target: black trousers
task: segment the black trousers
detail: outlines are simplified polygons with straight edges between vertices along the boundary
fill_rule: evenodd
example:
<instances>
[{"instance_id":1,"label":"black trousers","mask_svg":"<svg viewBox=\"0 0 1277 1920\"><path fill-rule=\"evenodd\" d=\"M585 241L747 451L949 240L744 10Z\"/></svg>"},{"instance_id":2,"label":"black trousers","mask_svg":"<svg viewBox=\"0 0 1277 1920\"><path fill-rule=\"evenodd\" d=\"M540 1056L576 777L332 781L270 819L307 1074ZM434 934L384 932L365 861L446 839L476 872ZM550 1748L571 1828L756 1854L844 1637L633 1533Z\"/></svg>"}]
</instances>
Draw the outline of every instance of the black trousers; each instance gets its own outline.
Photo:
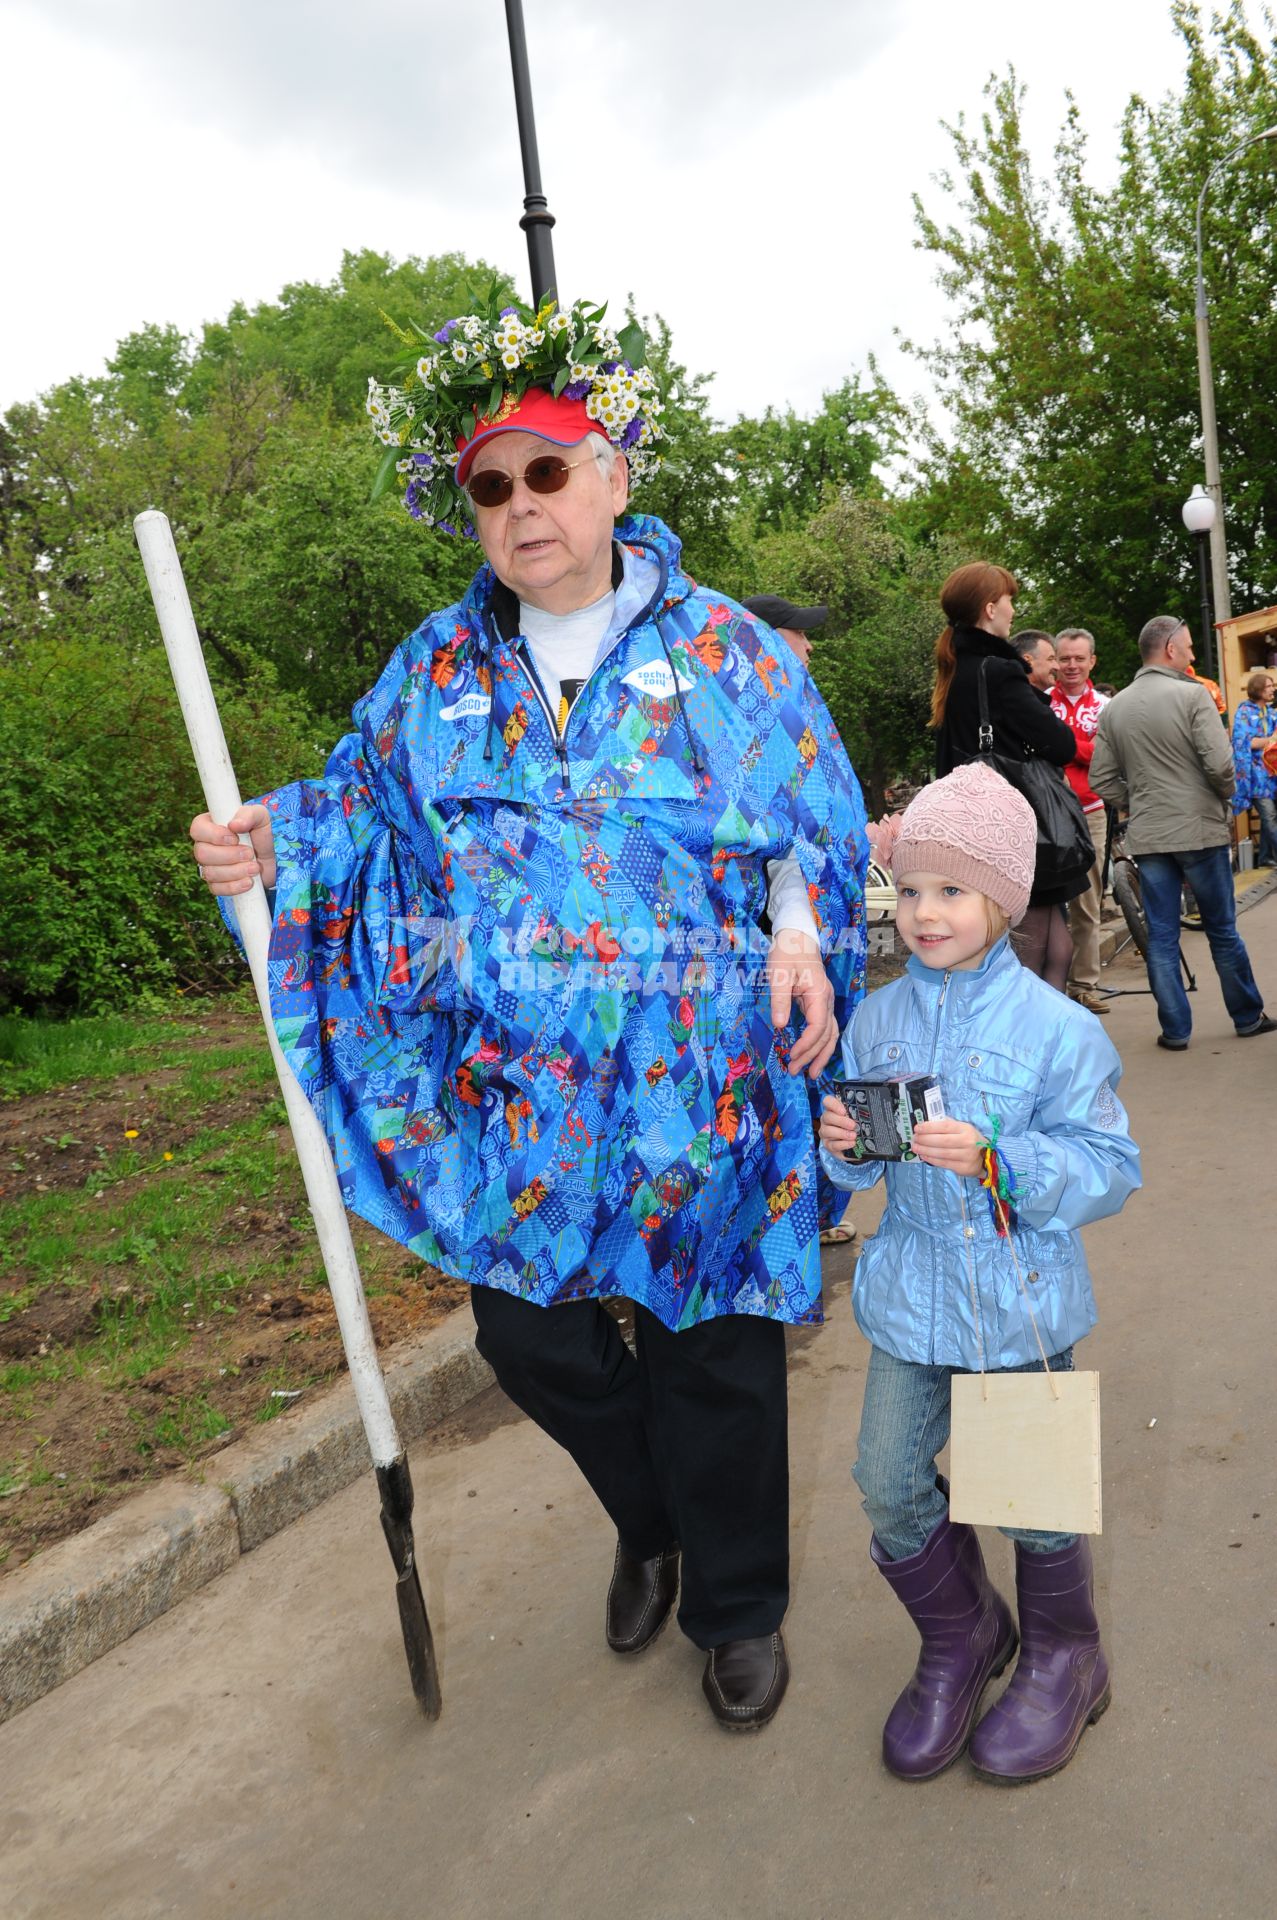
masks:
<instances>
[{"instance_id":1,"label":"black trousers","mask_svg":"<svg viewBox=\"0 0 1277 1920\"><path fill-rule=\"evenodd\" d=\"M545 1308L482 1285L471 1289L479 1349L509 1397L571 1455L614 1523L626 1551L645 1559L677 1540L683 1551L679 1625L703 1649L777 1630L788 1604L789 1531L786 1356L783 1325L753 1316L727 1316L674 1334L644 1308L635 1306L637 1357L630 1352L615 1322L596 1300Z\"/></svg>"}]
</instances>

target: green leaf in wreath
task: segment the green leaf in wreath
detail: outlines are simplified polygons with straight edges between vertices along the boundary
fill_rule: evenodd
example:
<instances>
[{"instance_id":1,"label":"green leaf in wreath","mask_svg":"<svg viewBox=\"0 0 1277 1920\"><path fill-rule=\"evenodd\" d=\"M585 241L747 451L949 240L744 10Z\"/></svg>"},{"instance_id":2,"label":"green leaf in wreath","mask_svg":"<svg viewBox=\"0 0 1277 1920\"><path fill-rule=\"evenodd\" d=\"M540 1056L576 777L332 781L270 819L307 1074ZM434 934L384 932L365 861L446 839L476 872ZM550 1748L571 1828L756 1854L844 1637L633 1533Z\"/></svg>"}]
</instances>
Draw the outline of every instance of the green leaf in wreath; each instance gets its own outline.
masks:
<instances>
[{"instance_id":1,"label":"green leaf in wreath","mask_svg":"<svg viewBox=\"0 0 1277 1920\"><path fill-rule=\"evenodd\" d=\"M369 498L371 502L380 498L387 490L395 473L397 461L402 457L402 450L397 446L386 448L375 475Z\"/></svg>"}]
</instances>

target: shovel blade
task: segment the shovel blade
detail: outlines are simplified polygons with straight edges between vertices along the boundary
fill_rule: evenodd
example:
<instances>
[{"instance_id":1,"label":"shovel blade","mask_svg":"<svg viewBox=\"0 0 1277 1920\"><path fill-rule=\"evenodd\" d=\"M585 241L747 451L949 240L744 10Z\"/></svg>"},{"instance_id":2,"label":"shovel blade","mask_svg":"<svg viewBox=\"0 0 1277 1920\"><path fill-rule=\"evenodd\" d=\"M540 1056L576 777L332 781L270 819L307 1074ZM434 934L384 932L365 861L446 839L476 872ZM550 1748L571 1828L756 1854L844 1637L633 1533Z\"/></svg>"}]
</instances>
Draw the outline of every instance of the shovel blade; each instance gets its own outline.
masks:
<instances>
[{"instance_id":1,"label":"shovel blade","mask_svg":"<svg viewBox=\"0 0 1277 1920\"><path fill-rule=\"evenodd\" d=\"M436 1654L417 1567L411 1519L413 1508L413 1490L405 1455L400 1454L389 1466L375 1468L381 1499L381 1522L397 1575L396 1593L403 1639L413 1692L423 1714L432 1721L439 1717L442 1701Z\"/></svg>"},{"instance_id":2,"label":"shovel blade","mask_svg":"<svg viewBox=\"0 0 1277 1920\"><path fill-rule=\"evenodd\" d=\"M415 1563L406 1575L399 1575L396 1592L404 1645L414 1695L423 1714L430 1720L439 1719L442 1703L440 1683L434 1644Z\"/></svg>"}]
</instances>

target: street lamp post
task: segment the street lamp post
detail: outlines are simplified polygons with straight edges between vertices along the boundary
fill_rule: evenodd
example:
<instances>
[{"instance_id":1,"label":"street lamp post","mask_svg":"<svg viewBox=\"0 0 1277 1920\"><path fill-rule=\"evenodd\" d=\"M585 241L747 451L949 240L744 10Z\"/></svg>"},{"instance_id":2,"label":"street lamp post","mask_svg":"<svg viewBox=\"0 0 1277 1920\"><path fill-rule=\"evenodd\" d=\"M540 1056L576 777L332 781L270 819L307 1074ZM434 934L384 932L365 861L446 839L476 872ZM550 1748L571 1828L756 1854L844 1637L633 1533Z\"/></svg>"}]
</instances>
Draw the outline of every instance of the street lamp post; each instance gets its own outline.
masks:
<instances>
[{"instance_id":1,"label":"street lamp post","mask_svg":"<svg viewBox=\"0 0 1277 1920\"><path fill-rule=\"evenodd\" d=\"M1223 156L1209 171L1198 198L1196 216L1196 289L1195 318L1206 489L1216 509L1209 537L1216 616L1221 619L1231 618L1225 527L1210 346L1208 310L1203 268L1202 219L1207 192L1217 175L1253 145L1277 138L1277 124L1248 137Z\"/></svg>"},{"instance_id":2,"label":"street lamp post","mask_svg":"<svg viewBox=\"0 0 1277 1920\"><path fill-rule=\"evenodd\" d=\"M1209 548L1211 532L1217 521L1216 504L1208 493L1199 483L1182 507L1182 519L1195 541L1201 598L1203 639L1209 677L1216 679L1214 636L1215 628L1215 610L1213 602Z\"/></svg>"},{"instance_id":3,"label":"street lamp post","mask_svg":"<svg viewBox=\"0 0 1277 1920\"><path fill-rule=\"evenodd\" d=\"M525 188L524 213L519 223L527 237L533 306L538 309L545 298L556 293L556 278L550 230L556 222L542 190L528 59L521 0L506 0L507 24Z\"/></svg>"}]
</instances>

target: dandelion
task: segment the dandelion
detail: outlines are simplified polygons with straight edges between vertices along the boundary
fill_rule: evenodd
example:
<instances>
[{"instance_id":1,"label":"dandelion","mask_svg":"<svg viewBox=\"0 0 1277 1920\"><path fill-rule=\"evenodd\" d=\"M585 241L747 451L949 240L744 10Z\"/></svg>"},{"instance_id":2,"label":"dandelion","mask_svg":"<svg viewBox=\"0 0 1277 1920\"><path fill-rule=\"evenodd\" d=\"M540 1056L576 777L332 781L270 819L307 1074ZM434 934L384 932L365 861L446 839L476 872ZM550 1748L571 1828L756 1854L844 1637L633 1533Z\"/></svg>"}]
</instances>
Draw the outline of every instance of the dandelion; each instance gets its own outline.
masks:
<instances>
[{"instance_id":1,"label":"dandelion","mask_svg":"<svg viewBox=\"0 0 1277 1920\"><path fill-rule=\"evenodd\" d=\"M131 1140L139 1137L139 1129L124 1129L124 1137Z\"/></svg>"},{"instance_id":2,"label":"dandelion","mask_svg":"<svg viewBox=\"0 0 1277 1920\"><path fill-rule=\"evenodd\" d=\"M171 1162L174 1157L173 1153L169 1151L165 1151L162 1157L165 1162Z\"/></svg>"}]
</instances>

